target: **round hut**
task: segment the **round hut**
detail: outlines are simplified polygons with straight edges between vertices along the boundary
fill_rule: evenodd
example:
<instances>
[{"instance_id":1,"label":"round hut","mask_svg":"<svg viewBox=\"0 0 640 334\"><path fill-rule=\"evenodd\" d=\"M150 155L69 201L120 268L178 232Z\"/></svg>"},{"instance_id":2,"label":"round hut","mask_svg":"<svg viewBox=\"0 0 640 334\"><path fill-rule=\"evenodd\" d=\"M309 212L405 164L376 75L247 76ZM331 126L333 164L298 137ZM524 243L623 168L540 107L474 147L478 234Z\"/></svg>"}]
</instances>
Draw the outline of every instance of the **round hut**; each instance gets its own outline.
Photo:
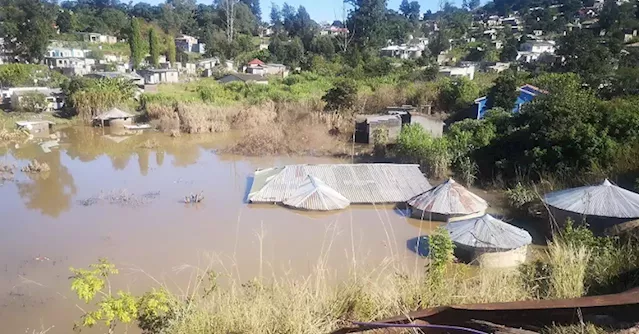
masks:
<instances>
[{"instance_id":1,"label":"round hut","mask_svg":"<svg viewBox=\"0 0 640 334\"><path fill-rule=\"evenodd\" d=\"M558 224L563 225L569 217L577 222L585 221L593 231L600 233L612 226L639 218L639 207L640 195L617 186L613 184L606 178L602 183L594 185L572 188L549 193L544 195L543 201L551 207L550 213Z\"/></svg>"},{"instance_id":2,"label":"round hut","mask_svg":"<svg viewBox=\"0 0 640 334\"><path fill-rule=\"evenodd\" d=\"M290 207L304 210L327 211L343 209L350 205L350 201L341 194L323 182L319 179L312 176L308 175L305 181L287 198L283 200L283 204Z\"/></svg>"},{"instance_id":3,"label":"round hut","mask_svg":"<svg viewBox=\"0 0 640 334\"><path fill-rule=\"evenodd\" d=\"M448 180L433 188L412 198L407 202L411 208L412 216L422 219L448 222L449 221L475 217L483 215L488 206L487 202L450 178Z\"/></svg>"},{"instance_id":4,"label":"round hut","mask_svg":"<svg viewBox=\"0 0 640 334\"><path fill-rule=\"evenodd\" d=\"M531 244L532 240L531 236L528 232L524 230L504 222L488 214L479 217L468 219L460 220L448 223L445 227L448 231L452 240L456 245L456 252L460 258L466 258L470 261L484 267L491 267L495 268L516 266L522 263L526 260L527 250L527 245Z\"/></svg>"}]
</instances>

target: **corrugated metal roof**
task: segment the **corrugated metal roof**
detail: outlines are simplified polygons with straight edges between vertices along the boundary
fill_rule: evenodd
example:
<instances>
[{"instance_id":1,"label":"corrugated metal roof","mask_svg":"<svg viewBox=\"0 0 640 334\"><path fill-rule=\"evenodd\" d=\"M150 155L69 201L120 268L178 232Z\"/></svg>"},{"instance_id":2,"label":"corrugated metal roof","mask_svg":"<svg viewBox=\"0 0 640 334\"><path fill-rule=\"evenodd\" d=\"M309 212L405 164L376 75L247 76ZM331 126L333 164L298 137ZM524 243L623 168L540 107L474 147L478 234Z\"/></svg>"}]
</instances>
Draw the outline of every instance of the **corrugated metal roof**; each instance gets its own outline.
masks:
<instances>
[{"instance_id":1,"label":"corrugated metal roof","mask_svg":"<svg viewBox=\"0 0 640 334\"><path fill-rule=\"evenodd\" d=\"M452 222L448 223L445 227L449 232L452 241L467 246L475 248L502 250L515 249L532 243L532 239L530 234L524 230L504 222L488 214L486 214L480 217Z\"/></svg>"},{"instance_id":2,"label":"corrugated metal roof","mask_svg":"<svg viewBox=\"0 0 640 334\"><path fill-rule=\"evenodd\" d=\"M283 204L291 207L309 210L313 210L326 211L343 209L350 205L350 201L333 189L320 180L314 177L309 175L306 179L294 193L283 201Z\"/></svg>"},{"instance_id":3,"label":"corrugated metal roof","mask_svg":"<svg viewBox=\"0 0 640 334\"><path fill-rule=\"evenodd\" d=\"M132 114L128 113L117 108L113 108L108 111L102 113L94 117L94 119L101 120L117 119L122 118L128 118L133 116Z\"/></svg>"},{"instance_id":4,"label":"corrugated metal roof","mask_svg":"<svg viewBox=\"0 0 640 334\"><path fill-rule=\"evenodd\" d=\"M255 203L280 203L294 194L309 175L321 180L329 186L341 194L352 203L391 203L404 202L414 196L431 188L427 180L421 172L418 165L394 164L331 164L315 165L299 164L256 171L248 200Z\"/></svg>"},{"instance_id":5,"label":"corrugated metal roof","mask_svg":"<svg viewBox=\"0 0 640 334\"><path fill-rule=\"evenodd\" d=\"M450 178L441 184L429 190L410 199L407 203L412 207L423 211L447 215L458 214L464 215L484 211L488 206L487 202Z\"/></svg>"},{"instance_id":6,"label":"corrugated metal roof","mask_svg":"<svg viewBox=\"0 0 640 334\"><path fill-rule=\"evenodd\" d=\"M546 194L543 200L549 205L564 210L580 214L605 217L624 218L639 218L639 205L640 197L638 193L632 192L612 184L606 179L601 184L567 189Z\"/></svg>"}]
</instances>

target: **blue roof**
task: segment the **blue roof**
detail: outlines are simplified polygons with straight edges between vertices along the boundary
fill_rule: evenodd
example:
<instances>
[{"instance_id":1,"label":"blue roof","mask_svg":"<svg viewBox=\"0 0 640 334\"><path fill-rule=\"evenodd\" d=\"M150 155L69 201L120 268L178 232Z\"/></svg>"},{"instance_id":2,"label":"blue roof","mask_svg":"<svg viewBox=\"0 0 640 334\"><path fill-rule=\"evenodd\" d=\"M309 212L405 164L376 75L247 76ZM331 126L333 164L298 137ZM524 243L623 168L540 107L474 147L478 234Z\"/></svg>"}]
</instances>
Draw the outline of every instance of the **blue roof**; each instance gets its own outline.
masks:
<instances>
[{"instance_id":1,"label":"blue roof","mask_svg":"<svg viewBox=\"0 0 640 334\"><path fill-rule=\"evenodd\" d=\"M533 100L537 95L542 94L546 94L547 92L536 87L528 84L518 88L519 94L515 102L513 107L512 112L515 113L519 112L522 105ZM486 96L478 98L474 101L477 106L477 119L483 118L485 114L488 109L486 105L487 101L487 97Z\"/></svg>"}]
</instances>

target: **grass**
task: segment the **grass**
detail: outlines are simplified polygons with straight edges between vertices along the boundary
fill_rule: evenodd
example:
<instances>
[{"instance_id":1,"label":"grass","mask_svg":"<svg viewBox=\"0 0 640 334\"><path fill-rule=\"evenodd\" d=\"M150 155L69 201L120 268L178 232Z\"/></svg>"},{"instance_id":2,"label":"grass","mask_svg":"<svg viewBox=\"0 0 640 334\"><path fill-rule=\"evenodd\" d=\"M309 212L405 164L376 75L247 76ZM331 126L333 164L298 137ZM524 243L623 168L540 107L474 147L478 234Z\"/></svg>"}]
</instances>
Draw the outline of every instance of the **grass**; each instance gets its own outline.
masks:
<instances>
[{"instance_id":1,"label":"grass","mask_svg":"<svg viewBox=\"0 0 640 334\"><path fill-rule=\"evenodd\" d=\"M590 255L589 249L582 245L573 245L559 241L549 244L548 254L551 265L552 274L550 278L550 297L555 299L576 298L585 295L585 282Z\"/></svg>"}]
</instances>

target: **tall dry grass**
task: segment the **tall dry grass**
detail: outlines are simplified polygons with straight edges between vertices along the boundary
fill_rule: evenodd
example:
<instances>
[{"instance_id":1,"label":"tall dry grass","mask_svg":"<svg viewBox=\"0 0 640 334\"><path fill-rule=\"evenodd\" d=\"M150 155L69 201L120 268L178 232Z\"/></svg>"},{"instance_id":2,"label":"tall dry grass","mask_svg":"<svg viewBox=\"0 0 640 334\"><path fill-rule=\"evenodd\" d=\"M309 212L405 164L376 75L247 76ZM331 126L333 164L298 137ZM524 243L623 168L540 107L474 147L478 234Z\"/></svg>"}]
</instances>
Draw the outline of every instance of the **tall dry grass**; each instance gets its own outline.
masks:
<instances>
[{"instance_id":1,"label":"tall dry grass","mask_svg":"<svg viewBox=\"0 0 640 334\"><path fill-rule=\"evenodd\" d=\"M561 241L556 241L549 244L548 251L548 255L552 273L549 284L550 297L556 299L573 298L582 297L585 293L585 281L587 274L587 269L589 264L590 252L585 246L569 244Z\"/></svg>"}]
</instances>

